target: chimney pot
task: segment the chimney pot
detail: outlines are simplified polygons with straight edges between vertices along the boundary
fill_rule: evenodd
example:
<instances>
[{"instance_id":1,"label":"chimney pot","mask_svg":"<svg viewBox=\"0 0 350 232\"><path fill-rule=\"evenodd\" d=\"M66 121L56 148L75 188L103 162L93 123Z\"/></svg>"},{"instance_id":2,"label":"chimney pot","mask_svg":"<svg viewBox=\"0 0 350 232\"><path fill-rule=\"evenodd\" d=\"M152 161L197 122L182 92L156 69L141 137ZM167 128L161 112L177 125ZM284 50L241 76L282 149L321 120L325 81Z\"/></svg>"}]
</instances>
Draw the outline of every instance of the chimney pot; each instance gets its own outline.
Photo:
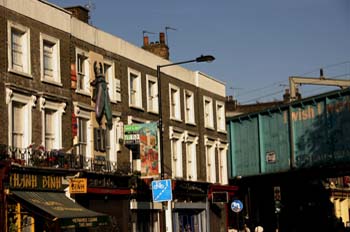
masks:
<instances>
[{"instance_id":1,"label":"chimney pot","mask_svg":"<svg viewBox=\"0 0 350 232\"><path fill-rule=\"evenodd\" d=\"M144 36L143 41L143 45L146 46L149 44L149 37L148 36Z\"/></svg>"},{"instance_id":2,"label":"chimney pot","mask_svg":"<svg viewBox=\"0 0 350 232\"><path fill-rule=\"evenodd\" d=\"M159 40L160 44L165 44L165 33L164 32L160 32L159 36Z\"/></svg>"}]
</instances>

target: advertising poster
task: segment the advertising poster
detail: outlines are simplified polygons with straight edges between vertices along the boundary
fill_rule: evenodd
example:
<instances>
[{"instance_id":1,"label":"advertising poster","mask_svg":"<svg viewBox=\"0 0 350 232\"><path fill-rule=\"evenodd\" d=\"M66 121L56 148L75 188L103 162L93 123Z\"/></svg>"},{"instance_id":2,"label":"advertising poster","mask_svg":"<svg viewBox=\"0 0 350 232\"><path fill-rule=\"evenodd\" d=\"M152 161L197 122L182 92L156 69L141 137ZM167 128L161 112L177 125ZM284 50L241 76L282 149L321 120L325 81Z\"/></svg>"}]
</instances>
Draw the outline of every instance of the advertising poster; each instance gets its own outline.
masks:
<instances>
[{"instance_id":1,"label":"advertising poster","mask_svg":"<svg viewBox=\"0 0 350 232\"><path fill-rule=\"evenodd\" d=\"M158 129L157 122L148 123L127 125L124 126L124 134L125 132L124 139L125 145L129 146L137 146L140 154L141 168L141 177L146 178L154 177L159 176L159 167L158 162L159 158L158 147L158 138L157 133Z\"/></svg>"}]
</instances>

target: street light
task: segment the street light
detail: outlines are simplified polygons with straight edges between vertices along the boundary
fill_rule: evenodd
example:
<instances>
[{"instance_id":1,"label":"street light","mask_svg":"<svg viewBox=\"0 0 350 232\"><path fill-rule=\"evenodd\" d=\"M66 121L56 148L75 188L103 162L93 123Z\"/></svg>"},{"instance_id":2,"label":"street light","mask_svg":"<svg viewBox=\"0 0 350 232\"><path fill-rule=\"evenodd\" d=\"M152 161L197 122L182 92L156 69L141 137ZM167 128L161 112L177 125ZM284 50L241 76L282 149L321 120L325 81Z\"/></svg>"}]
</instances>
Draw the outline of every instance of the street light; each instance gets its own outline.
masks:
<instances>
[{"instance_id":1,"label":"street light","mask_svg":"<svg viewBox=\"0 0 350 232\"><path fill-rule=\"evenodd\" d=\"M158 108L159 120L158 125L160 136L159 150L160 154L161 162L160 170L161 178L162 180L164 177L164 162L163 141L163 130L162 115L162 111L161 90L161 76L160 69L164 67L173 66L187 63L198 62L196 63L203 62L211 62L215 60L215 57L211 55L202 55L194 59L185 61L168 64L162 65L157 65L157 71L158 91Z\"/></svg>"}]
</instances>

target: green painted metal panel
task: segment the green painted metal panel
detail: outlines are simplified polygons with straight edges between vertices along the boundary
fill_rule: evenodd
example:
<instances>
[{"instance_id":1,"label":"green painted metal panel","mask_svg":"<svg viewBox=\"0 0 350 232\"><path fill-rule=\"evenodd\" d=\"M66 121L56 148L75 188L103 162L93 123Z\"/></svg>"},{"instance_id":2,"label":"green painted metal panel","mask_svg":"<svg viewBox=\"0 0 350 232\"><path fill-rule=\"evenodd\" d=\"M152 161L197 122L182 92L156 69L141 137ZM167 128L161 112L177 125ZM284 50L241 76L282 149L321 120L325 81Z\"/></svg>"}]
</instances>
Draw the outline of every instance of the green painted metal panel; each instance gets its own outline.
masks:
<instances>
[{"instance_id":1,"label":"green painted metal panel","mask_svg":"<svg viewBox=\"0 0 350 232\"><path fill-rule=\"evenodd\" d=\"M290 168L290 159L289 132L288 113L288 109L286 109L282 111L282 110L269 113L260 114L260 128L260 136L262 137L260 140L260 148L261 170L262 173L271 173L285 171Z\"/></svg>"},{"instance_id":2,"label":"green painted metal panel","mask_svg":"<svg viewBox=\"0 0 350 232\"><path fill-rule=\"evenodd\" d=\"M241 123L239 121L232 123L230 128L231 132L231 139L232 143L231 150L231 177L253 175L259 173L259 154L258 131L258 121L257 117L253 117L255 118L248 119Z\"/></svg>"},{"instance_id":3,"label":"green painted metal panel","mask_svg":"<svg viewBox=\"0 0 350 232\"><path fill-rule=\"evenodd\" d=\"M304 108L298 107L293 109L293 113L292 122L295 129L294 137L295 145L295 159L297 168L303 168L327 166L350 161L350 105L350 100L349 96L337 95L323 98L315 104L311 105L304 105Z\"/></svg>"}]
</instances>

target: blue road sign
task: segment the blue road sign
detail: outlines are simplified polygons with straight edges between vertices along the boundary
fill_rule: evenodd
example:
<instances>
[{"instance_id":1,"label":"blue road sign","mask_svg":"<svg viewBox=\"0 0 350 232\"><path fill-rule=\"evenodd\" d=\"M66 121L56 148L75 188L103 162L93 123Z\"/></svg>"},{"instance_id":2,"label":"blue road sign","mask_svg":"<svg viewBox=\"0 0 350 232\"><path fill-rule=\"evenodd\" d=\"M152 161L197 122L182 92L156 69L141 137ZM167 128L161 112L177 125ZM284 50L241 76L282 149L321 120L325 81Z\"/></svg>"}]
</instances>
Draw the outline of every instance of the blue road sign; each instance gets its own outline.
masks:
<instances>
[{"instance_id":1,"label":"blue road sign","mask_svg":"<svg viewBox=\"0 0 350 232\"><path fill-rule=\"evenodd\" d=\"M168 180L162 180L152 181L152 193L153 201L156 202L171 201L172 199L172 192L171 179L166 179Z\"/></svg>"},{"instance_id":2,"label":"blue road sign","mask_svg":"<svg viewBox=\"0 0 350 232\"><path fill-rule=\"evenodd\" d=\"M242 211L243 207L243 203L239 200L234 200L231 204L231 210L234 212L238 213Z\"/></svg>"}]
</instances>

